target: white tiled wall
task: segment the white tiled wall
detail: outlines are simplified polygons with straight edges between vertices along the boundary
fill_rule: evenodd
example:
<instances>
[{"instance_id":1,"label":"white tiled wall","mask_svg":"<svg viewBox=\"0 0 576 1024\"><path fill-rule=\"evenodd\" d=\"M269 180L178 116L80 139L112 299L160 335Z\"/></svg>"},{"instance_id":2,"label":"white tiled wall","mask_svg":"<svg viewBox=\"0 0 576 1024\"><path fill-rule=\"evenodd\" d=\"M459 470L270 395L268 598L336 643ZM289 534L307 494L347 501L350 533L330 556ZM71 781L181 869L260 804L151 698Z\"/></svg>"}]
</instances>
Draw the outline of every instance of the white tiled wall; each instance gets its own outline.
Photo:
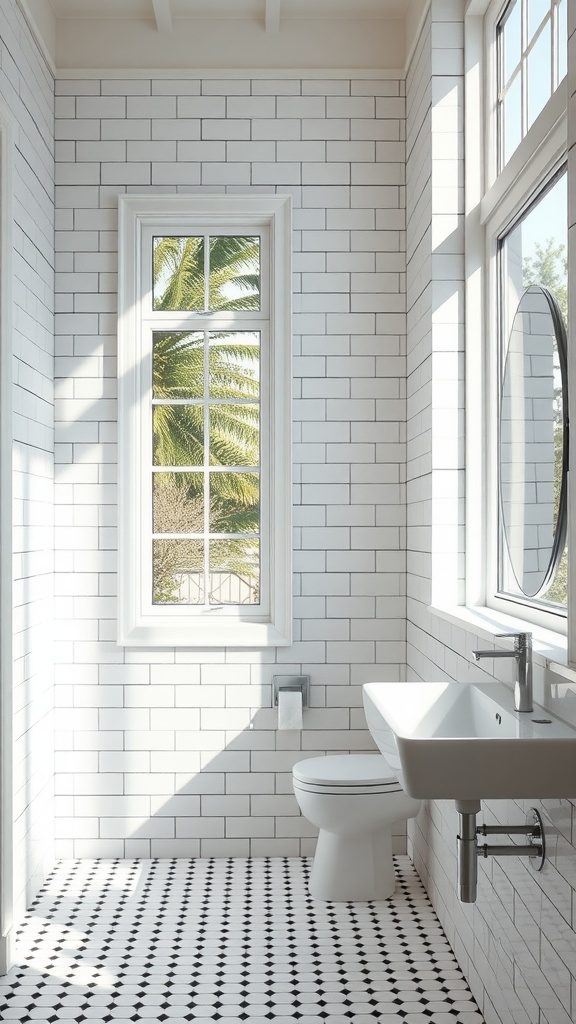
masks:
<instances>
[{"instance_id":1,"label":"white tiled wall","mask_svg":"<svg viewBox=\"0 0 576 1024\"><path fill-rule=\"evenodd\" d=\"M14 640L14 727L15 915L20 916L44 878L52 859L53 803L53 689L51 637L53 570L53 313L54 289L53 80L32 40L15 0L0 0L0 99L8 121L12 123L13 239L12 281L13 309L13 406Z\"/></svg>"},{"instance_id":2,"label":"white tiled wall","mask_svg":"<svg viewBox=\"0 0 576 1024\"><path fill-rule=\"evenodd\" d=\"M487 662L475 667L470 664L471 650L484 644L478 637L429 613L428 606L433 599L432 576L438 557L456 581L460 574L463 452L444 444L442 431L446 422L452 422L453 436L462 438L461 383L461 198L455 187L446 191L447 171L454 186L457 169L438 162L447 154L461 154L462 96L462 2L434 0L407 78L407 177L408 441L407 464L408 494L407 654L409 679L486 679ZM528 807L537 806L543 816L549 849L543 872L537 875L523 858L496 858L481 862L478 901L473 905L461 905L456 898L456 814L451 801L429 803L410 829L410 846L416 864L488 1024L568 1024L576 1019L576 800L485 801L482 818L489 823L523 824ZM548 701L556 692L563 693L567 718L575 697L566 681L539 667L534 671L538 699ZM571 125L573 174L575 107L573 83ZM500 678L511 683L511 666L504 662ZM451 525L453 545L447 553L445 524ZM576 38L572 6L572 56ZM452 219L452 232L445 230L444 216Z\"/></svg>"},{"instance_id":3,"label":"white tiled wall","mask_svg":"<svg viewBox=\"0 0 576 1024\"><path fill-rule=\"evenodd\" d=\"M57 349L56 541L57 853L63 856L295 854L313 849L313 831L298 814L289 779L294 760L316 753L371 748L361 709L360 685L364 680L404 678L406 605L409 678L467 678L476 637L429 615L433 559L450 566L457 596L461 576L463 451L449 439L462 438L462 246L461 145L463 0L434 0L407 77L406 123L402 82L390 79L218 77L57 81L56 140ZM291 191L295 210L295 644L282 650L124 650L115 646L116 524L116 423L115 350L117 194L164 191ZM0 93L16 118L15 280L15 504L18 893L22 905L43 875L42 856L51 854L51 728L52 281L52 82L32 46L13 0L0 0L2 43ZM411 833L414 858L489 1024L565 1024L576 1019L576 820L573 800L542 802L550 849L545 870L538 876L522 861L493 861L481 869L479 902L466 908L455 898L454 813L447 802L427 806ZM311 703L302 733L278 733L270 699L272 674L310 673ZM487 820L521 821L527 807L489 802ZM571 4L571 108L575 111L575 14ZM536 680L543 694L558 681L542 672ZM574 112L571 116L571 160L574 167ZM405 349L405 293L409 342Z\"/></svg>"},{"instance_id":4,"label":"white tiled wall","mask_svg":"<svg viewBox=\"0 0 576 1024\"><path fill-rule=\"evenodd\" d=\"M315 753L372 749L361 709L362 681L402 678L405 660L404 380L405 376L404 115L403 82L393 79L243 77L57 81L56 164L58 227L56 410L57 820L58 852L64 856L297 854L312 849L314 830L300 817L290 788L294 761ZM115 645L116 583L116 209L119 192L251 191L291 193L294 201L295 644L278 650L125 650ZM302 732L277 732L270 679L277 674L310 674L311 701Z\"/></svg>"}]
</instances>

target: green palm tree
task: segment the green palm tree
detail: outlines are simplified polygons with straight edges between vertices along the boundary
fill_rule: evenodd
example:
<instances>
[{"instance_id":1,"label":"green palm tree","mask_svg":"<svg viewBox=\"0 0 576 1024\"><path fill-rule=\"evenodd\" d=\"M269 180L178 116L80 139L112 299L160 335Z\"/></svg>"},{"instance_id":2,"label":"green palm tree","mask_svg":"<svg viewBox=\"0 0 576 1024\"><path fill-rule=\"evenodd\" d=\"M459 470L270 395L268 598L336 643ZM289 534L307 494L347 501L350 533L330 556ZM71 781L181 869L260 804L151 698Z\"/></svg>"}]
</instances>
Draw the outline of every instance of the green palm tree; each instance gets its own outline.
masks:
<instances>
[{"instance_id":1,"label":"green palm tree","mask_svg":"<svg viewBox=\"0 0 576 1024\"><path fill-rule=\"evenodd\" d=\"M154 310L256 310L260 308L260 276L259 272L260 250L259 238L243 236L211 236L207 246L204 236L169 236L154 239ZM209 303L206 308L206 296Z\"/></svg>"},{"instance_id":2,"label":"green palm tree","mask_svg":"<svg viewBox=\"0 0 576 1024\"><path fill-rule=\"evenodd\" d=\"M259 466L259 339L253 331L211 332L207 340L203 331L155 331L153 343L154 465L171 468L154 474L154 529L156 533L203 532L205 506L209 532L224 534L259 534L259 472L238 471L240 467ZM154 310L203 310L208 300L210 312L259 309L259 238L216 236L206 245L203 237L165 237L154 241ZM175 565L183 555L198 568L198 541L155 541L155 601L173 600ZM252 573L254 564L254 541L222 539L211 543L211 568L229 563L228 571ZM204 473L189 471L178 471L178 467L204 467L206 451L209 470L209 494L204 494Z\"/></svg>"}]
</instances>

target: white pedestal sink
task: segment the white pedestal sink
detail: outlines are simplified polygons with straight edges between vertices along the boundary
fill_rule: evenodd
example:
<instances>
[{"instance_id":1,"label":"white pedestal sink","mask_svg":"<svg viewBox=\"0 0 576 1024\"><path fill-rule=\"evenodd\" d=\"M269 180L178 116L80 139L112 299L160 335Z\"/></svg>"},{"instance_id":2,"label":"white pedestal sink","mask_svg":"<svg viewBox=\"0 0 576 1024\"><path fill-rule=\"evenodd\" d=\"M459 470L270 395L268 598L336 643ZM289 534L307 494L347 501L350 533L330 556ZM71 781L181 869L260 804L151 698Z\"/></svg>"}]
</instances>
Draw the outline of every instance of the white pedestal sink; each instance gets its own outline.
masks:
<instances>
[{"instance_id":1,"label":"white pedestal sink","mask_svg":"<svg viewBox=\"0 0 576 1024\"><path fill-rule=\"evenodd\" d=\"M514 711L512 691L498 683L481 685L452 682L380 683L364 684L364 704L368 727L377 745L398 775L406 793L418 799L454 799L458 801L476 801L493 798L525 798L576 797L576 729L554 717L545 709L536 705L531 713Z\"/></svg>"}]
</instances>

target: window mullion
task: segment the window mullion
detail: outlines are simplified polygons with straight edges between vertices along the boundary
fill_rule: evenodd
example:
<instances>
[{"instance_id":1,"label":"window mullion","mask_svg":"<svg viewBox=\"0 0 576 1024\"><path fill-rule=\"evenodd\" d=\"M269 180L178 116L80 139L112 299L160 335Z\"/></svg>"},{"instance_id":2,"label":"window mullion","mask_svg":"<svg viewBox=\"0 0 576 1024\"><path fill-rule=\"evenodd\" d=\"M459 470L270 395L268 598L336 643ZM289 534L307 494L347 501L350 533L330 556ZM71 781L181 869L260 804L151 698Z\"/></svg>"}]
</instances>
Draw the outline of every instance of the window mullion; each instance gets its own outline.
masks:
<instances>
[{"instance_id":1,"label":"window mullion","mask_svg":"<svg viewBox=\"0 0 576 1024\"><path fill-rule=\"evenodd\" d=\"M210 574L210 542L208 538L210 527L210 482L209 465L210 443L209 394L210 379L209 366L210 351L209 346L209 334L206 330L204 334L204 465L204 543L203 547L204 555L204 605L209 606ZM208 273L206 273L206 281L208 281Z\"/></svg>"},{"instance_id":2,"label":"window mullion","mask_svg":"<svg viewBox=\"0 0 576 1024\"><path fill-rule=\"evenodd\" d=\"M521 11L521 138L525 137L527 133L528 121L528 100L527 77L528 11L528 0L522 0Z\"/></svg>"},{"instance_id":3,"label":"window mullion","mask_svg":"<svg viewBox=\"0 0 576 1024\"><path fill-rule=\"evenodd\" d=\"M553 93L559 84L559 4L555 1L552 6L551 17L551 90Z\"/></svg>"}]
</instances>

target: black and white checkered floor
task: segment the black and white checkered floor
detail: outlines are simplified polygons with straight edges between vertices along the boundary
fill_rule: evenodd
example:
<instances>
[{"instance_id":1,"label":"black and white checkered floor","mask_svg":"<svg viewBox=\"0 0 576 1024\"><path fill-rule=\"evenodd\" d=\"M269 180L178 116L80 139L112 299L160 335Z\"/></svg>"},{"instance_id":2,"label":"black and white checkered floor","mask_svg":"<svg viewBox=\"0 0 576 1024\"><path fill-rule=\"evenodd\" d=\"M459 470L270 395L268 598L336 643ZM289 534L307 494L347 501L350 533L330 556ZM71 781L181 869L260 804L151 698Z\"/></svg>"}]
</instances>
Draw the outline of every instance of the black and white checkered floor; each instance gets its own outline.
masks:
<instances>
[{"instance_id":1,"label":"black and white checkered floor","mask_svg":"<svg viewBox=\"0 0 576 1024\"><path fill-rule=\"evenodd\" d=\"M312 862L295 858L60 862L19 929L16 966L0 983L0 1020L23 1022L127 1022L208 1024L235 1021L313 1024L482 1024L482 1019L414 869L406 856L395 859L399 885L394 896L383 902L332 904L311 899L305 883Z\"/></svg>"}]
</instances>

